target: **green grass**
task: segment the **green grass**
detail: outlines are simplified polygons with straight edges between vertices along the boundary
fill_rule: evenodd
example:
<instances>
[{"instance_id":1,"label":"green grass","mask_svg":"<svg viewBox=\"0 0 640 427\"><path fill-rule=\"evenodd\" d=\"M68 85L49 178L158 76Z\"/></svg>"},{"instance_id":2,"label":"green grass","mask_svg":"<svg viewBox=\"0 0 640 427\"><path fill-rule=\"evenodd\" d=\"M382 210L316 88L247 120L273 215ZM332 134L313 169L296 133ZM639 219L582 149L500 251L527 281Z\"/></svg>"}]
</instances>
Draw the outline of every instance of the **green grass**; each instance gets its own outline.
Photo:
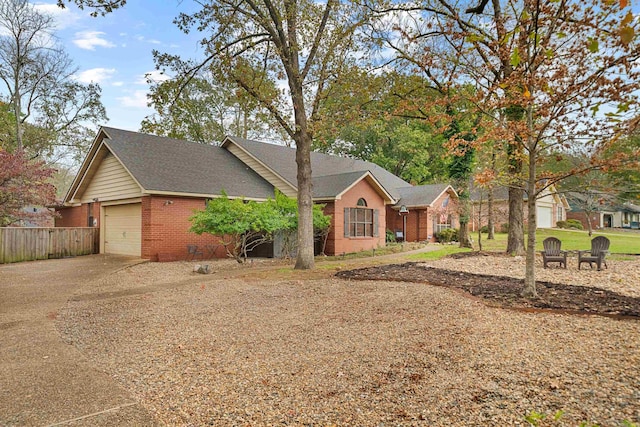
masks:
<instances>
[{"instance_id":1,"label":"green grass","mask_svg":"<svg viewBox=\"0 0 640 427\"><path fill-rule=\"evenodd\" d=\"M536 240L536 250L542 250L543 246L542 243L545 238L550 237L556 237L562 241L562 248L565 250L587 250L591 247L590 240L599 235L603 235L609 238L611 242L610 251L618 259L623 259L625 254L640 254L640 233L635 232L613 231L608 230L595 232L590 236L584 231L557 229L542 229L537 231ZM467 249L463 249L459 248L455 245L443 245L436 250L410 256L409 258L413 260L432 260L441 258L454 253L470 251ZM483 251L505 251L507 243L507 234L501 233L495 233L495 240L487 240L487 234L482 234L482 247ZM471 233L474 240L474 250L478 250L477 237L477 233Z\"/></svg>"}]
</instances>

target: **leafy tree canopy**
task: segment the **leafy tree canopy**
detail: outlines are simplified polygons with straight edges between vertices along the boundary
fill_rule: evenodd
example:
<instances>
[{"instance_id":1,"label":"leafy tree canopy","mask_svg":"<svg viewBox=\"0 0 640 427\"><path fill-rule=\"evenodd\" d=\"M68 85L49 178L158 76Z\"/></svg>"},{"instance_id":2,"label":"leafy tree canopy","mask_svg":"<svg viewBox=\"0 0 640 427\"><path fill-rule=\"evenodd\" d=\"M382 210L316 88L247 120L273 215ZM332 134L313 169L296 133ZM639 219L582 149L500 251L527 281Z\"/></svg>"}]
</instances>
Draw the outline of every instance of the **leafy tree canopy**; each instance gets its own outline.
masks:
<instances>
[{"instance_id":1,"label":"leafy tree canopy","mask_svg":"<svg viewBox=\"0 0 640 427\"><path fill-rule=\"evenodd\" d=\"M31 160L22 149L13 153L0 149L0 226L7 226L15 224L22 220L37 219L48 214L47 212L36 214L26 211L24 207L43 206L49 206L55 202L55 187L49 182L55 170L46 166L44 162Z\"/></svg>"}]
</instances>

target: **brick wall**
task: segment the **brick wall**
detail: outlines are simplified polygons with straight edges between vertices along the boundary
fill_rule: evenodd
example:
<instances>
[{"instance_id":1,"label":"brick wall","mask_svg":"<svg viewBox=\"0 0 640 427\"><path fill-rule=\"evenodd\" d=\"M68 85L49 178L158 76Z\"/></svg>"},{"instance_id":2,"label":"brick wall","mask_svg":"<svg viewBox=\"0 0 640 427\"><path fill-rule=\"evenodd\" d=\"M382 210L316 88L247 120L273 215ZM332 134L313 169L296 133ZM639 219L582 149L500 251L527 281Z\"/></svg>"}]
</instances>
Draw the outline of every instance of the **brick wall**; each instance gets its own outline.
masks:
<instances>
[{"instance_id":1,"label":"brick wall","mask_svg":"<svg viewBox=\"0 0 640 427\"><path fill-rule=\"evenodd\" d=\"M56 208L56 212L58 213L58 217L55 218L55 227L87 227L88 204L84 204L76 207L68 207Z\"/></svg>"},{"instance_id":2,"label":"brick wall","mask_svg":"<svg viewBox=\"0 0 640 427\"><path fill-rule=\"evenodd\" d=\"M442 214L447 215L451 214L453 223L452 226L456 228L459 227L458 200L445 193L435 200L432 207L410 207L409 212L406 216L406 241L412 242L423 241L428 241L435 242L434 231L434 215L438 215ZM387 229L395 233L403 231L403 216L399 214L398 209L393 209L387 206ZM449 197L449 200L446 207L443 207L443 201Z\"/></svg>"},{"instance_id":3,"label":"brick wall","mask_svg":"<svg viewBox=\"0 0 640 427\"><path fill-rule=\"evenodd\" d=\"M202 210L205 206L205 199L200 198L167 197L155 196L144 196L142 200L142 257L154 261L166 261L190 259L186 245L198 245L198 249L204 252L204 256L208 257L206 245L217 245L217 238L208 234L198 235L189 231L191 224L188 218L192 216L195 210ZM226 253L223 247L218 247L215 253L216 257L225 257ZM203 258L199 256L195 259Z\"/></svg>"},{"instance_id":4,"label":"brick wall","mask_svg":"<svg viewBox=\"0 0 640 427\"><path fill-rule=\"evenodd\" d=\"M385 237L386 213L383 199L366 180L362 180L354 186L335 203L334 217L332 223L332 230L329 236L327 244L327 254L336 254L356 252L363 250L368 250L385 246ZM378 237L344 237L344 208L355 208L360 197L366 200L368 209L378 209Z\"/></svg>"}]
</instances>

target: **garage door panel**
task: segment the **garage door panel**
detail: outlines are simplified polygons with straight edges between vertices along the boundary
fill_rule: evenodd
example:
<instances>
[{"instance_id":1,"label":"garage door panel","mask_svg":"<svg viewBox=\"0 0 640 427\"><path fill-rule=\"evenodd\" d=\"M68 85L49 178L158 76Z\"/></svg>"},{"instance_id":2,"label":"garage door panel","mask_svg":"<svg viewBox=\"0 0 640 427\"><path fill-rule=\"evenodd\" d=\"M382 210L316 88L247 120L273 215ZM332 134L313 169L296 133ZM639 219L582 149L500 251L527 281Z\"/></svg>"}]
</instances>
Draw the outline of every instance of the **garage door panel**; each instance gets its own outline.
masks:
<instances>
[{"instance_id":1,"label":"garage door panel","mask_svg":"<svg viewBox=\"0 0 640 427\"><path fill-rule=\"evenodd\" d=\"M105 253L121 254L139 256L141 255L141 204L130 204L105 207L105 242L104 249Z\"/></svg>"},{"instance_id":2,"label":"garage door panel","mask_svg":"<svg viewBox=\"0 0 640 427\"><path fill-rule=\"evenodd\" d=\"M542 206L537 206L537 228L552 228L552 207Z\"/></svg>"}]
</instances>

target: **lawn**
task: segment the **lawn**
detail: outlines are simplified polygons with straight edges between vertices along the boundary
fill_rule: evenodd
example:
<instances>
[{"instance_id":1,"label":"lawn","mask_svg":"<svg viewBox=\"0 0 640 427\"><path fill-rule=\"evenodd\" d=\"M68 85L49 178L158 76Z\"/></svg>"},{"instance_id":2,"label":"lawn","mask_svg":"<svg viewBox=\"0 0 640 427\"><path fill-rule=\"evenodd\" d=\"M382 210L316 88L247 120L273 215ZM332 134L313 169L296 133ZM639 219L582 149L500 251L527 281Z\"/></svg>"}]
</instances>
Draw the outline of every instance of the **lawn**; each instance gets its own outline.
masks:
<instances>
[{"instance_id":1,"label":"lawn","mask_svg":"<svg viewBox=\"0 0 640 427\"><path fill-rule=\"evenodd\" d=\"M566 250L586 250L590 248L590 243L591 239L599 235L603 235L609 238L611 242L610 250L611 254L640 254L640 233L634 232L608 230L605 232L595 232L590 237L586 231L558 229L541 229L537 231L536 242L536 246L537 250L542 250L542 243L545 238L550 237L556 237L562 241L562 248ZM453 253L472 251L468 249L459 248L455 245L442 245L441 249L411 256L410 258L416 260L421 260L438 259ZM487 240L487 234L482 234L482 249L485 251L505 251L507 242L507 234L501 233L495 233L495 240ZM471 233L474 240L474 250L478 250L477 233Z\"/></svg>"}]
</instances>

